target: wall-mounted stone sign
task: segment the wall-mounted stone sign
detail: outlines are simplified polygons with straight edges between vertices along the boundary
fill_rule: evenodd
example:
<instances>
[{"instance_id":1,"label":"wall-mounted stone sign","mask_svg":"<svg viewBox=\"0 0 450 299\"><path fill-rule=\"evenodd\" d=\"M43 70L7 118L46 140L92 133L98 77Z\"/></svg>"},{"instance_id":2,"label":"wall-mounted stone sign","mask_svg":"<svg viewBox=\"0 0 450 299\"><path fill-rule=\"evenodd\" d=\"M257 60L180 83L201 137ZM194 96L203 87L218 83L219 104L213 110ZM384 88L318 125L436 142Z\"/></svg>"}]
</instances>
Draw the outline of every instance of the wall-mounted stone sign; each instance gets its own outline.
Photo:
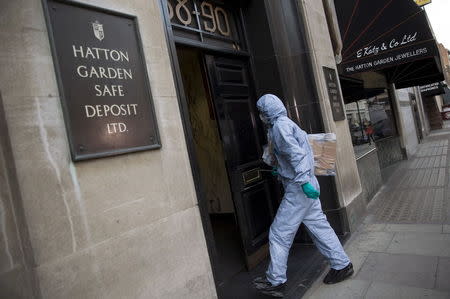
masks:
<instances>
[{"instance_id":1,"label":"wall-mounted stone sign","mask_svg":"<svg viewBox=\"0 0 450 299\"><path fill-rule=\"evenodd\" d=\"M329 97L333 116L334 121L345 120L345 112L343 106L343 101L339 87L338 82L336 71L333 68L323 67L323 70L326 82Z\"/></svg>"},{"instance_id":2,"label":"wall-mounted stone sign","mask_svg":"<svg viewBox=\"0 0 450 299\"><path fill-rule=\"evenodd\" d=\"M61 99L71 148L72 158L75 161L159 148L160 142L146 68L136 18L131 16L70 2L49 0L45 2L48 27Z\"/></svg>"}]
</instances>

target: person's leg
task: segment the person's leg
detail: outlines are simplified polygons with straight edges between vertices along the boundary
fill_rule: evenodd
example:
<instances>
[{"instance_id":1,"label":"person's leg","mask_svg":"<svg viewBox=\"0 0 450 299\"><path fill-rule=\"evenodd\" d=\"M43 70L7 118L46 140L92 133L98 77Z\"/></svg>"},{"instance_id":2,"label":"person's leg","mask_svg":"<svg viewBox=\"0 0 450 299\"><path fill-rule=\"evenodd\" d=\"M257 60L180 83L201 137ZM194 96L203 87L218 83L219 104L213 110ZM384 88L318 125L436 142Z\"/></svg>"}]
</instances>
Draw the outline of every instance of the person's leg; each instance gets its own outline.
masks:
<instances>
[{"instance_id":1,"label":"person's leg","mask_svg":"<svg viewBox=\"0 0 450 299\"><path fill-rule=\"evenodd\" d=\"M350 261L341 244L336 234L330 225L322 210L321 205L319 200L315 200L313 204L304 218L303 222L311 233L311 236L315 244L321 253L323 255L329 260L331 268L337 270L343 269L349 265Z\"/></svg>"},{"instance_id":2,"label":"person's leg","mask_svg":"<svg viewBox=\"0 0 450 299\"><path fill-rule=\"evenodd\" d=\"M267 279L273 286L279 285L285 283L287 279L286 275L288 255L297 231L302 221L304 216L311 205L311 199L307 199L301 189L300 185L296 183L287 183L285 186L285 193L282 201L279 207L275 218L271 226L269 235L270 257L270 263L266 273Z\"/></svg>"}]
</instances>

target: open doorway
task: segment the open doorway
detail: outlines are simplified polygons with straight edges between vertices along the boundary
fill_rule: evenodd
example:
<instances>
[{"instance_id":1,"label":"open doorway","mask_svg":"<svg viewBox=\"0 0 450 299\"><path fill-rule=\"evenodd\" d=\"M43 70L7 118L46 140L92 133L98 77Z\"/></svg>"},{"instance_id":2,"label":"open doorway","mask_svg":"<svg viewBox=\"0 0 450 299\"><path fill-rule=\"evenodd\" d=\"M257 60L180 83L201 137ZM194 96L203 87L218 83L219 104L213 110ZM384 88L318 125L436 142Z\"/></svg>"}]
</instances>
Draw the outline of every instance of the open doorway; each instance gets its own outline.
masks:
<instances>
[{"instance_id":1,"label":"open doorway","mask_svg":"<svg viewBox=\"0 0 450 299\"><path fill-rule=\"evenodd\" d=\"M202 52L198 49L185 47L177 47L177 52L188 109L197 161L205 200L207 205L210 223L213 231L216 255L216 277L218 285L245 268L245 258L231 191L229 178L227 172L219 127L210 90Z\"/></svg>"}]
</instances>

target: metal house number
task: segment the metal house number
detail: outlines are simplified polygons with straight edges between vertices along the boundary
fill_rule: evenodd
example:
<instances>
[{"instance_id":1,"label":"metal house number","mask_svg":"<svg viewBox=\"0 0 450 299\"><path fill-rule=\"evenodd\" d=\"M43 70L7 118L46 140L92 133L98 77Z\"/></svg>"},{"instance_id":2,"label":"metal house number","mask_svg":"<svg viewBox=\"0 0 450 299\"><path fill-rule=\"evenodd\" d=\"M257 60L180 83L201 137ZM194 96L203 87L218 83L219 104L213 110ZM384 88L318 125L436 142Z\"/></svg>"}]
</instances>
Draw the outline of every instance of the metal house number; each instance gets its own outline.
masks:
<instances>
[{"instance_id":1,"label":"metal house number","mask_svg":"<svg viewBox=\"0 0 450 299\"><path fill-rule=\"evenodd\" d=\"M231 34L231 30L229 21L229 17L227 11L221 7L214 5L207 1L202 1L200 5L200 11L194 10L192 12L187 4L189 0L177 0L176 6L168 1L168 8L170 20L172 21L174 17L182 24L185 26L191 25L193 21L193 15L197 15L202 18L204 30L215 34L219 34L223 36L229 37Z\"/></svg>"}]
</instances>

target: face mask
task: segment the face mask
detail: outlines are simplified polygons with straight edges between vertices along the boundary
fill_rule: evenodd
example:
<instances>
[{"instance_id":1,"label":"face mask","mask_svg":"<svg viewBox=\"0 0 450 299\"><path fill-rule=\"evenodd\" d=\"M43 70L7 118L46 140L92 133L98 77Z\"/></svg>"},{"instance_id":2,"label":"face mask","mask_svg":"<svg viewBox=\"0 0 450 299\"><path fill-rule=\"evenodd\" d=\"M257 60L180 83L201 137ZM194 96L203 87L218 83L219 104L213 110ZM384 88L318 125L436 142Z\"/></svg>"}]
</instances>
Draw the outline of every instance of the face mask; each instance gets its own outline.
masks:
<instances>
[{"instance_id":1,"label":"face mask","mask_svg":"<svg viewBox=\"0 0 450 299\"><path fill-rule=\"evenodd\" d=\"M269 122L267 118L261 114L259 114L259 116L261 120L264 124L268 124Z\"/></svg>"}]
</instances>

